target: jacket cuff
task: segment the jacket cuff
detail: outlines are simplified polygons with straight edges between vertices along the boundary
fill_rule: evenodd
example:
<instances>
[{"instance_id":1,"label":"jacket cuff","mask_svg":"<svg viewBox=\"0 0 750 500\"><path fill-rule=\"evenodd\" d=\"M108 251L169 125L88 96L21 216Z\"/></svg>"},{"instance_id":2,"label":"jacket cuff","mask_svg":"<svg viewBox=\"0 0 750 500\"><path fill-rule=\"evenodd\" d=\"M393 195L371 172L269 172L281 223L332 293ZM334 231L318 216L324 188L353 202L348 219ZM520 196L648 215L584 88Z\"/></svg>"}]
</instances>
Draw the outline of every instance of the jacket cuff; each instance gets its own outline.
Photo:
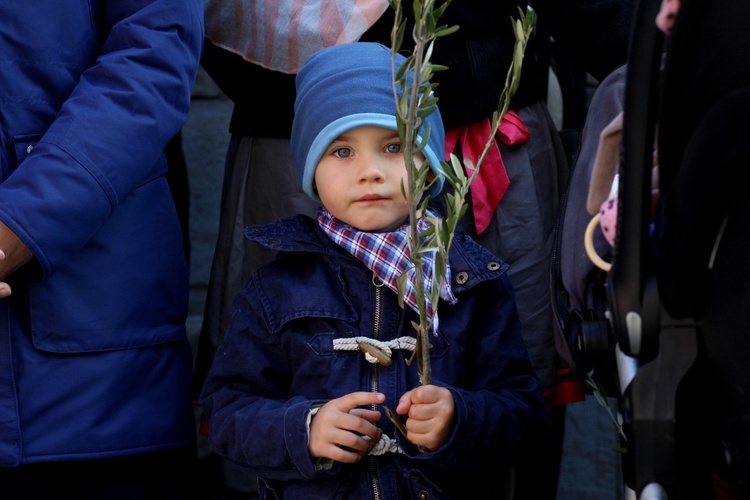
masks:
<instances>
[{"instance_id":1,"label":"jacket cuff","mask_svg":"<svg viewBox=\"0 0 750 500\"><path fill-rule=\"evenodd\" d=\"M321 406L323 402L303 402L291 406L284 415L284 428L285 444L292 460L302 476L306 479L310 479L334 475L341 466L333 461L322 461L312 458L308 450L309 436L309 424L312 416L311 410L317 406Z\"/></svg>"}]
</instances>

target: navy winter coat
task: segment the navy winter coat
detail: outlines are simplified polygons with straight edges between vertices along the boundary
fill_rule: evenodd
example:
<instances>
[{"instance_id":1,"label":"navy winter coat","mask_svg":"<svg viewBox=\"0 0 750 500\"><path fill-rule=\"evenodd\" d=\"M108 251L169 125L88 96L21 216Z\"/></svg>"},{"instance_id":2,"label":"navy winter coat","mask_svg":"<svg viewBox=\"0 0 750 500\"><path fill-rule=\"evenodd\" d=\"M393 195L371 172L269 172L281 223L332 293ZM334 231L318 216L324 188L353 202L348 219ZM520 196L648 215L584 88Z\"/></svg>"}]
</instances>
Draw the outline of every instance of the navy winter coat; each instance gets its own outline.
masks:
<instances>
[{"instance_id":1,"label":"navy winter coat","mask_svg":"<svg viewBox=\"0 0 750 500\"><path fill-rule=\"evenodd\" d=\"M185 121L203 39L203 2L199 0L35 0L0 2L0 219L23 240L36 259L8 278L14 294L0 301L0 467L32 462L97 458L147 452L191 443L194 438L194 422L187 392L191 374L191 355L185 332L188 291L187 269L177 216L165 177L164 147Z\"/></svg>"},{"instance_id":2,"label":"navy winter coat","mask_svg":"<svg viewBox=\"0 0 750 500\"><path fill-rule=\"evenodd\" d=\"M454 306L442 301L439 308L439 335L430 339L434 383L449 388L456 402L455 426L449 441L438 450L421 453L395 433L392 423L384 415L379 425L387 436L398 439L406 453L371 456L357 464L334 463L330 470L318 469L307 451L306 415L311 406L352 392L377 390L386 394L385 405L394 410L400 395L418 385L416 362L406 366L407 351L393 350L393 365L386 367L369 363L360 351L333 350L333 339L363 336L385 341L415 334L410 324L417 316L399 307L395 292L374 285L372 272L335 243L310 218L301 215L264 226L246 228L248 238L281 252L276 260L256 271L237 297L232 310L232 323L217 353L200 399L209 421L211 445L217 452L260 475L262 494L270 498L421 498L478 498L482 495L500 496L502 469L511 462L516 451L544 420L545 408L541 387L534 374L520 332L513 291L506 274L507 266L466 236L458 236L451 254L452 287L459 301Z\"/></svg>"}]
</instances>

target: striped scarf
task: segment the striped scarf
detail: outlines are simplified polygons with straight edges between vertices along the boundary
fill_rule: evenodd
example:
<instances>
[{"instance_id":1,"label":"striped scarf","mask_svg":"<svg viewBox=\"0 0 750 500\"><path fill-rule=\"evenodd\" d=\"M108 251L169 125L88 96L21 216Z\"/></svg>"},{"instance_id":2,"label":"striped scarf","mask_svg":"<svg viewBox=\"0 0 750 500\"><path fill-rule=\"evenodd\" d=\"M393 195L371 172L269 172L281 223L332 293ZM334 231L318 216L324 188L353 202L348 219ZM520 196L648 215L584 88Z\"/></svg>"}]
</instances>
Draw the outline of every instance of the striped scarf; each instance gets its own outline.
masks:
<instances>
[{"instance_id":1,"label":"striped scarf","mask_svg":"<svg viewBox=\"0 0 750 500\"><path fill-rule=\"evenodd\" d=\"M308 56L326 47L356 41L375 23L388 8L388 0L207 0L205 15L205 35L216 45L240 55L245 59L269 69L286 73L296 73Z\"/></svg>"},{"instance_id":2,"label":"striped scarf","mask_svg":"<svg viewBox=\"0 0 750 500\"><path fill-rule=\"evenodd\" d=\"M405 283L404 302L418 313L414 283L416 273L414 265L411 261L407 238L408 223L404 224L395 231L376 233L359 231L332 216L324 207L318 211L318 223L332 240L365 264L388 288L398 293L398 279L406 270L408 274ZM430 289L435 275L435 251L425 253L422 259L425 291ZM440 297L453 305L457 300L450 287L450 266L447 264L445 278L441 286ZM429 294L425 294L426 315L434 330L437 330L437 315L431 303ZM430 227L429 223L423 218L418 221L418 231L421 233Z\"/></svg>"}]
</instances>

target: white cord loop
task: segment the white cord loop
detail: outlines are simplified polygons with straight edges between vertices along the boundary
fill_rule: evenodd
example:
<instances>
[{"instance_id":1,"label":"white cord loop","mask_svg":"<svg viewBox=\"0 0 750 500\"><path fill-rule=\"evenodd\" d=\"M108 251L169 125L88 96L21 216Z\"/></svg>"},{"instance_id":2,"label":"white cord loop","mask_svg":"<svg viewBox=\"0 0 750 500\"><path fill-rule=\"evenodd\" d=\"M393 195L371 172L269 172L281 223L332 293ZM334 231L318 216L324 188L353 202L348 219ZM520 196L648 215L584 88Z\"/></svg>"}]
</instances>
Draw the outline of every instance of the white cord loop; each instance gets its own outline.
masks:
<instances>
[{"instance_id":1,"label":"white cord loop","mask_svg":"<svg viewBox=\"0 0 750 500\"><path fill-rule=\"evenodd\" d=\"M382 455L386 453L395 453L402 454L404 453L397 443L396 440L384 434L383 434L377 442L373 448L367 455L377 456ZM364 436L364 439L369 440L369 436Z\"/></svg>"},{"instance_id":2,"label":"white cord loop","mask_svg":"<svg viewBox=\"0 0 750 500\"><path fill-rule=\"evenodd\" d=\"M359 349L363 352L368 362L373 363L378 363L385 366L390 366L391 363L392 351L398 349L410 351L414 351L416 347L416 337L405 336L385 342L380 341L371 338L359 336L360 337L333 339L333 350L340 350L351 351Z\"/></svg>"}]
</instances>

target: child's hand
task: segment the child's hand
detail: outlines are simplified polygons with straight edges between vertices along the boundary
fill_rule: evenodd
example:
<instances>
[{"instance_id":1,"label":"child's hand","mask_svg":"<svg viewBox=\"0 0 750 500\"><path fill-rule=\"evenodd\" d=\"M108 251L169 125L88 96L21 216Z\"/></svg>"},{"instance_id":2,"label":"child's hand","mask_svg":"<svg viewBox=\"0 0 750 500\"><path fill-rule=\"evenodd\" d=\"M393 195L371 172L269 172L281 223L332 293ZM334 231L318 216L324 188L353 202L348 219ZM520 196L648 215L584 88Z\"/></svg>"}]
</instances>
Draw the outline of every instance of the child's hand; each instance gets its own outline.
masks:
<instances>
[{"instance_id":1,"label":"child's hand","mask_svg":"<svg viewBox=\"0 0 750 500\"><path fill-rule=\"evenodd\" d=\"M408 418L405 423L407 430L407 438L412 444L423 447L429 450L435 450L444 444L450 434L455 408L453 396L447 388L431 385L425 385L408 392L400 398L396 411L400 415L408 414Z\"/></svg>"},{"instance_id":2,"label":"child's hand","mask_svg":"<svg viewBox=\"0 0 750 500\"><path fill-rule=\"evenodd\" d=\"M325 458L344 463L354 463L366 456L381 436L381 430L375 426L381 417L380 412L357 407L380 404L385 401L385 397L382 393L360 392L355 392L330 401L323 405L313 417L310 426L310 437L308 447L309 452L313 458ZM367 435L370 440L362 438Z\"/></svg>"}]
</instances>

